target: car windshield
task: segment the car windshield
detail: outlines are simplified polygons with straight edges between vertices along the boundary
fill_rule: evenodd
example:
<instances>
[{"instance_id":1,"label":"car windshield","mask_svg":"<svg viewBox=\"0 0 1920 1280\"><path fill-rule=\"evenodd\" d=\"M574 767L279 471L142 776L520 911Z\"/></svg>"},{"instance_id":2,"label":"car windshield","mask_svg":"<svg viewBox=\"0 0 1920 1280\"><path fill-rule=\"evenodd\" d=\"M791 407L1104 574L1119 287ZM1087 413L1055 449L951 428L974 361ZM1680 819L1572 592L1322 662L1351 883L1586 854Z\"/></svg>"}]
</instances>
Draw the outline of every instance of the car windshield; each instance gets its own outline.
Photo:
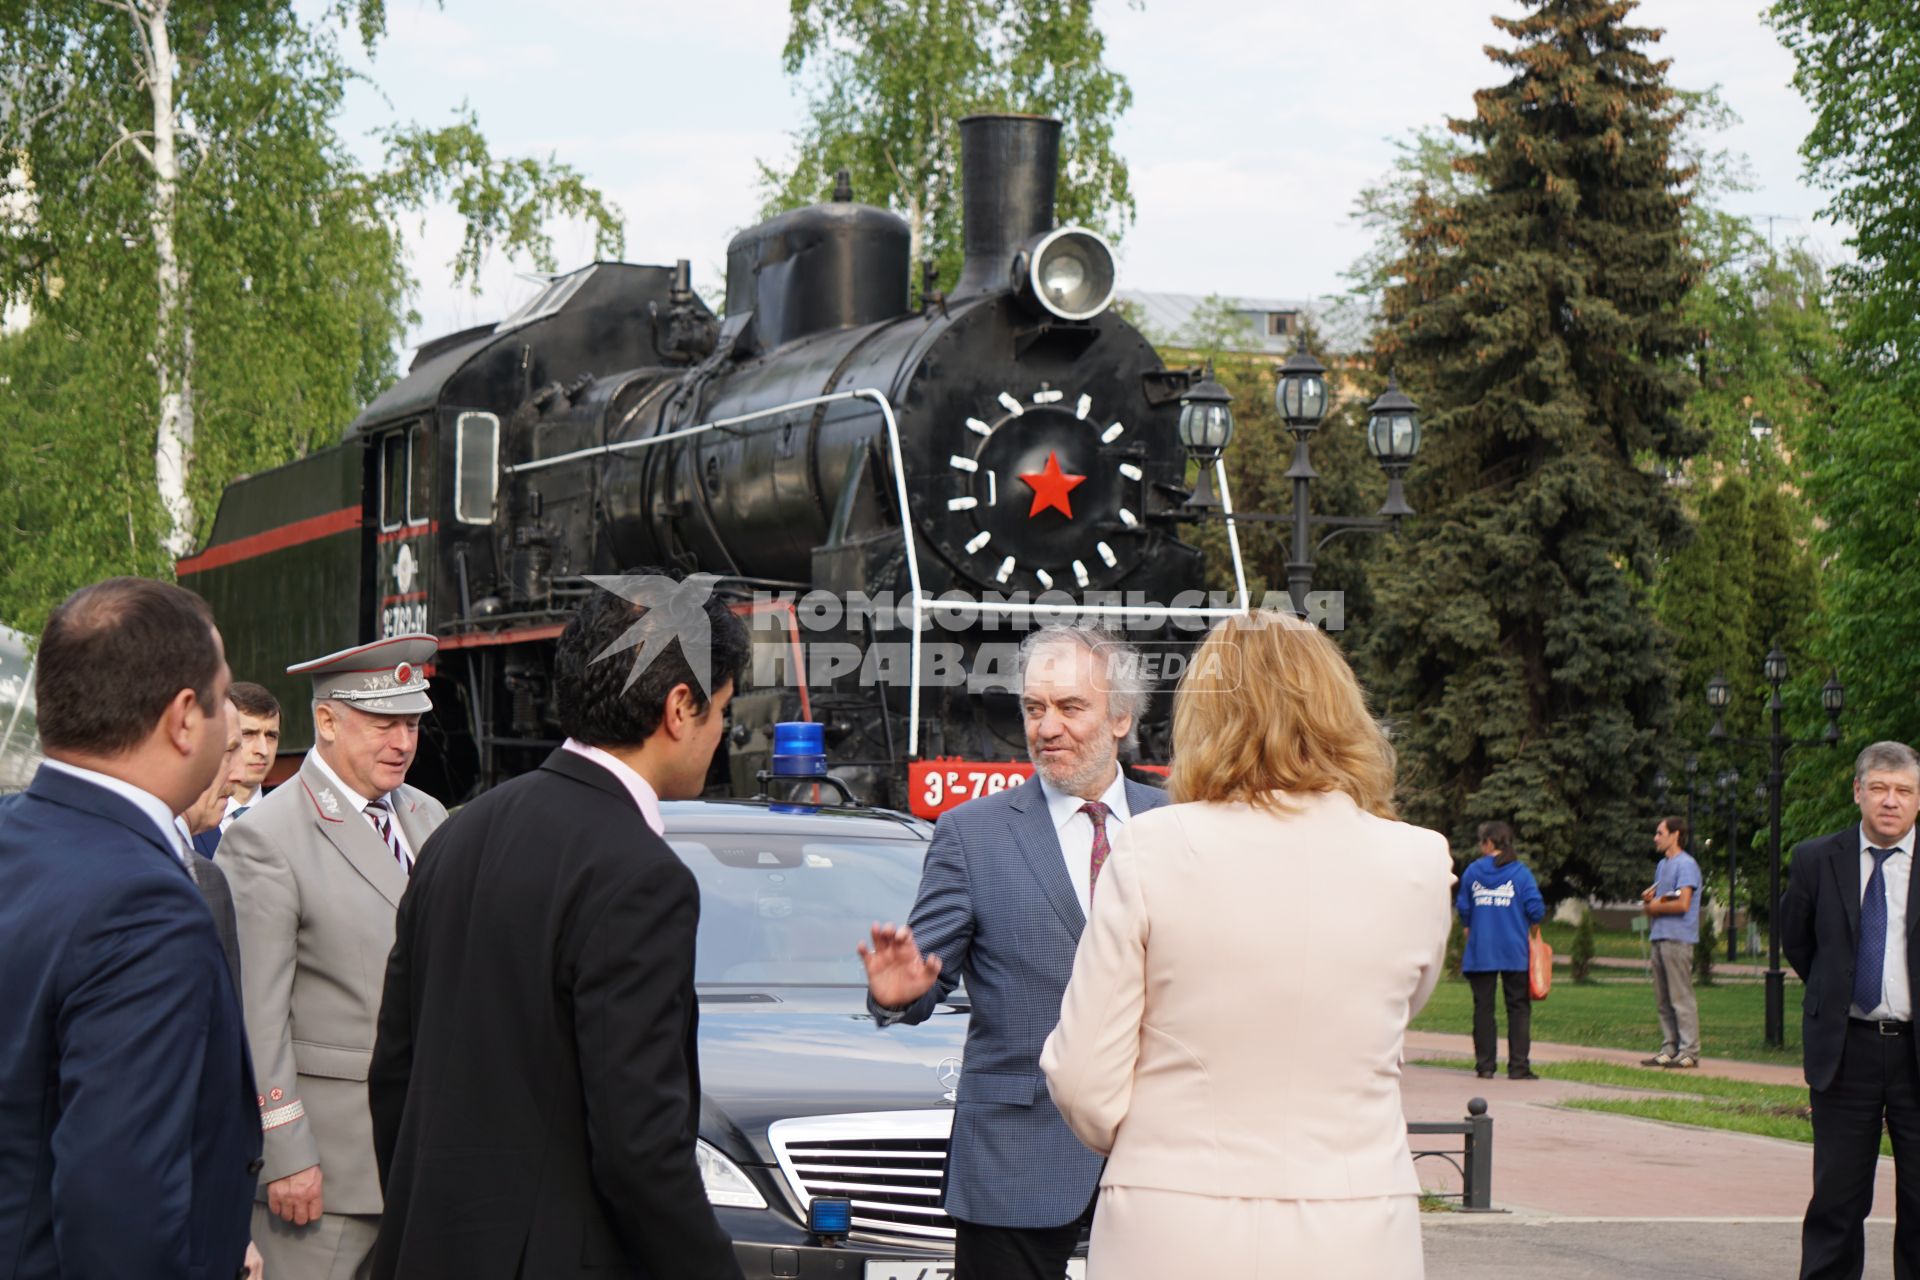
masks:
<instances>
[{"instance_id":1,"label":"car windshield","mask_svg":"<svg viewBox=\"0 0 1920 1280\"><path fill-rule=\"evenodd\" d=\"M927 844L919 839L817 839L775 833L670 836L671 845L699 880L701 899L695 978L698 983L864 985L865 975L854 949L875 922L905 921L912 907Z\"/></svg>"}]
</instances>

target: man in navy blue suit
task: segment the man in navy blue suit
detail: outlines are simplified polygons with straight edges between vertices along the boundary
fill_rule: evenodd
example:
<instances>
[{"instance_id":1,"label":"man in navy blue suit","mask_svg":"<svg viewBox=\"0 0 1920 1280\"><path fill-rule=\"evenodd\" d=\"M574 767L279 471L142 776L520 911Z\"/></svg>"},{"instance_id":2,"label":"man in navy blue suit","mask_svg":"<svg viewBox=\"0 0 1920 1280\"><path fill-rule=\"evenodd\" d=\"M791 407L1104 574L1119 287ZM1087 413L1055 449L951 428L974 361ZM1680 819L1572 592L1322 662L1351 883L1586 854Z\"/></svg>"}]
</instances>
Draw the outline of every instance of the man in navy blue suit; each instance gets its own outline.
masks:
<instances>
[{"instance_id":1,"label":"man in navy blue suit","mask_svg":"<svg viewBox=\"0 0 1920 1280\"><path fill-rule=\"evenodd\" d=\"M1022 704L1028 748L1037 774L1019 787L969 802L941 816L929 848L908 928L877 924L859 951L868 968L869 1008L880 1025L923 1022L964 976L972 1011L947 1161L942 1204L955 1223L957 1280L1059 1280L1091 1215L1103 1160L1078 1141L1055 1109L1038 1064L1042 1046L1055 1024L1112 830L1134 815L1168 802L1163 791L1126 780L1117 763L1118 748L1130 742L1149 695L1135 651L1104 631L1055 627L1033 633L1022 648Z\"/></svg>"},{"instance_id":2,"label":"man in navy blue suit","mask_svg":"<svg viewBox=\"0 0 1920 1280\"><path fill-rule=\"evenodd\" d=\"M226 663L210 611L198 597L171 585L121 577L78 591L53 613L42 639L35 682L39 727L46 758L27 791L0 810L0 1129L0 1265L11 1280L179 1280L244 1276L251 1200L262 1140L240 1010L209 912L187 871L173 818L207 788L226 746Z\"/></svg>"}]
</instances>

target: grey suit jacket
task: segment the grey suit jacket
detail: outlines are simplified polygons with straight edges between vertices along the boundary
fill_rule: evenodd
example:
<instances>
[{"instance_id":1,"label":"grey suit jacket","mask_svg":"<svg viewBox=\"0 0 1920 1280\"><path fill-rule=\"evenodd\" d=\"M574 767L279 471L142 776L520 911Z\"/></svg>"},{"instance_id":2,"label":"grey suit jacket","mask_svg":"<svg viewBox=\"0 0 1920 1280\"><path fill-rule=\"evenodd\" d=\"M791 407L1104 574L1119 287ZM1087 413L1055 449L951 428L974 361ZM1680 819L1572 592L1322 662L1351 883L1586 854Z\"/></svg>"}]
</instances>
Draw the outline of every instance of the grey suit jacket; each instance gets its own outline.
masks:
<instances>
[{"instance_id":1,"label":"grey suit jacket","mask_svg":"<svg viewBox=\"0 0 1920 1280\"><path fill-rule=\"evenodd\" d=\"M943 1191L943 1204L951 1216L978 1225L1027 1228L1059 1227L1080 1217L1093 1197L1103 1161L1076 1138L1055 1108L1038 1065L1042 1046L1056 1024L1085 922L1039 781L1031 778L1022 786L963 804L939 818L909 922L920 949L941 956L942 970L932 991L901 1012L868 1005L879 1024L925 1021L964 975L971 1011ZM1130 814L1136 816L1168 803L1164 791L1128 780L1126 792Z\"/></svg>"},{"instance_id":2,"label":"grey suit jacket","mask_svg":"<svg viewBox=\"0 0 1920 1280\"><path fill-rule=\"evenodd\" d=\"M377 1215L383 1203L375 1161L366 1084L387 962L395 937L395 911L408 879L370 822L339 792L310 756L296 777L270 794L227 830L219 851L232 889L238 922L246 1029L254 1057L264 1141L259 1197L268 1183L319 1164L327 1212ZM416 857L447 813L437 800L404 785L389 796L401 829Z\"/></svg>"}]
</instances>

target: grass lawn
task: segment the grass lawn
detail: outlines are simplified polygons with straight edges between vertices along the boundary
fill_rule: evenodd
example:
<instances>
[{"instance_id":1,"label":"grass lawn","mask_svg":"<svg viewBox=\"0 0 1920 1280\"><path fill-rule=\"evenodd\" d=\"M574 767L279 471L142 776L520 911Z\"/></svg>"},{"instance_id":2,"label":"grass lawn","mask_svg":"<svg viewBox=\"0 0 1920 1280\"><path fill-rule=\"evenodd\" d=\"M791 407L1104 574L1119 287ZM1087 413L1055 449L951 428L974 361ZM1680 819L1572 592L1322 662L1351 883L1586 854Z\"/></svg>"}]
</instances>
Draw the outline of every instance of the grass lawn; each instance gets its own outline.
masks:
<instances>
[{"instance_id":1,"label":"grass lawn","mask_svg":"<svg viewBox=\"0 0 1920 1280\"><path fill-rule=\"evenodd\" d=\"M1549 998L1533 1005L1532 1034L1535 1041L1620 1048L1653 1053L1659 1048L1660 1032L1650 981L1575 984L1563 977L1556 981ZM1769 1050L1764 1043L1764 991L1758 983L1695 988L1700 1010L1703 1053L1710 1056L1789 1064L1800 1063L1798 985L1789 984L1786 1005L1786 1048ZM1427 1006L1411 1026L1416 1030L1468 1034L1472 1031L1472 993L1464 979L1443 979ZM1503 1007L1499 1016L1504 1057L1505 1016Z\"/></svg>"},{"instance_id":2,"label":"grass lawn","mask_svg":"<svg viewBox=\"0 0 1920 1280\"><path fill-rule=\"evenodd\" d=\"M1549 1078L1617 1088L1658 1092L1666 1096L1651 1098L1585 1098L1566 1101L1565 1107L1621 1114L1692 1126L1717 1128L1809 1143L1813 1140L1807 1089L1800 1087L1756 1084L1689 1073L1617 1066L1605 1062L1534 1063L1535 1073ZM1471 1067L1458 1059L1423 1061L1416 1064L1464 1070ZM1882 1138L1882 1154L1891 1155L1890 1140Z\"/></svg>"},{"instance_id":3,"label":"grass lawn","mask_svg":"<svg viewBox=\"0 0 1920 1280\"><path fill-rule=\"evenodd\" d=\"M1633 932L1618 930L1595 930L1595 956L1643 960L1646 954L1645 945ZM1571 955L1576 926L1549 921L1542 924L1542 935L1553 949L1557 957Z\"/></svg>"}]
</instances>

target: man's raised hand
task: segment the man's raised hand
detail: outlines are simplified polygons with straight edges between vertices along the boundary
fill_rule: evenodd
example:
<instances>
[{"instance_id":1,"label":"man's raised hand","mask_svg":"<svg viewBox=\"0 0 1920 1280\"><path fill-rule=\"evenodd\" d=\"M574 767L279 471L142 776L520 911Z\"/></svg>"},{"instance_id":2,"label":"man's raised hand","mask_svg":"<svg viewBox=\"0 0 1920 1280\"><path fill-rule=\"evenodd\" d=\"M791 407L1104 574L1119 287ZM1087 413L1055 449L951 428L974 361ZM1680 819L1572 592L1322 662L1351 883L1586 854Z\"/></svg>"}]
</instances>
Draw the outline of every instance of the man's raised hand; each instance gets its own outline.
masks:
<instances>
[{"instance_id":1,"label":"man's raised hand","mask_svg":"<svg viewBox=\"0 0 1920 1280\"><path fill-rule=\"evenodd\" d=\"M889 923L872 925L871 944L861 943L856 948L866 968L869 990L875 1002L884 1008L899 1009L911 1004L932 988L941 969L941 960L937 954L921 956L910 929Z\"/></svg>"}]
</instances>

